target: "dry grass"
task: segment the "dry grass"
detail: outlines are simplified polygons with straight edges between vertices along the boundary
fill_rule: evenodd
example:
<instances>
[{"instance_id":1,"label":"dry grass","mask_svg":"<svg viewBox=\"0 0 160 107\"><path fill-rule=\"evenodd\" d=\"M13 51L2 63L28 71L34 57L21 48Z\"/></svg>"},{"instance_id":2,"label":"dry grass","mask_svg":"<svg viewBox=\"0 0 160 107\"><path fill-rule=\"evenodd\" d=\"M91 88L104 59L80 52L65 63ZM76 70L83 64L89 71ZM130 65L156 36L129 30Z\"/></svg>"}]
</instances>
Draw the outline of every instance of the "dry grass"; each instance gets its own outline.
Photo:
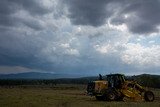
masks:
<instances>
[{"instance_id":1,"label":"dry grass","mask_svg":"<svg viewBox=\"0 0 160 107\"><path fill-rule=\"evenodd\" d=\"M160 94L160 90L154 90L154 92L156 96L156 100L153 102L142 102L144 101L136 102L113 102L97 101L94 97L90 97L85 95L85 86L81 85L59 85L55 87L24 87L4 88L0 88L0 107L160 107L160 102L159 98Z\"/></svg>"}]
</instances>

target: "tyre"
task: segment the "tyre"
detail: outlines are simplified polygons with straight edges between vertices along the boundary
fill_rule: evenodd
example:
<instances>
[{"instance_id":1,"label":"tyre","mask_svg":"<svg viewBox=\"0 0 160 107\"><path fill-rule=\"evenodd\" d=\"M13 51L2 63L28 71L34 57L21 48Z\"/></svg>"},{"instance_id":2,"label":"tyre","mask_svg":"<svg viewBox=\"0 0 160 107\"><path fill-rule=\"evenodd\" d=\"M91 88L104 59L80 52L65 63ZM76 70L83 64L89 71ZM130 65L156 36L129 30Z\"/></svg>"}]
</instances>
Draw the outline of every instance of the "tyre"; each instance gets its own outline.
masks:
<instances>
[{"instance_id":1,"label":"tyre","mask_svg":"<svg viewBox=\"0 0 160 107\"><path fill-rule=\"evenodd\" d=\"M95 98L99 101L103 101L103 99L104 101L103 96L95 96Z\"/></svg>"},{"instance_id":2,"label":"tyre","mask_svg":"<svg viewBox=\"0 0 160 107\"><path fill-rule=\"evenodd\" d=\"M153 92L149 91L147 91L144 93L144 97L145 101L151 102L154 101L154 96Z\"/></svg>"},{"instance_id":3,"label":"tyre","mask_svg":"<svg viewBox=\"0 0 160 107\"><path fill-rule=\"evenodd\" d=\"M122 95L118 97L117 101L124 101L123 98L124 100L124 95Z\"/></svg>"},{"instance_id":4,"label":"tyre","mask_svg":"<svg viewBox=\"0 0 160 107\"><path fill-rule=\"evenodd\" d=\"M113 101L117 100L117 96L115 92L113 91L108 91L106 98L107 96L107 100L112 101Z\"/></svg>"}]
</instances>

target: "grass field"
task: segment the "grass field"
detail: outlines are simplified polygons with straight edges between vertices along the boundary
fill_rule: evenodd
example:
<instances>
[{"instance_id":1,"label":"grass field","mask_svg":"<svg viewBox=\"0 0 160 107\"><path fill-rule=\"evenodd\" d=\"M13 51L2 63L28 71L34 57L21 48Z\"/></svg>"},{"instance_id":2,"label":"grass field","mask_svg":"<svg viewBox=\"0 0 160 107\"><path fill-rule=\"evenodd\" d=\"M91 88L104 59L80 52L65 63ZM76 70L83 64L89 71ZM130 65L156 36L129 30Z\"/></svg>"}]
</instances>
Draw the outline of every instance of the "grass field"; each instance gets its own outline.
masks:
<instances>
[{"instance_id":1,"label":"grass field","mask_svg":"<svg viewBox=\"0 0 160 107\"><path fill-rule=\"evenodd\" d=\"M123 101L117 102L97 101L94 97L86 96L85 93L85 86L83 85L58 85L53 87L37 86L29 86L13 87L7 88L9 87L1 87L0 90L0 107L160 107L160 98L159 100L160 94L160 90L153 90L156 98L154 102L142 102L144 101L136 102L130 102L132 101L126 102L121 102Z\"/></svg>"}]
</instances>

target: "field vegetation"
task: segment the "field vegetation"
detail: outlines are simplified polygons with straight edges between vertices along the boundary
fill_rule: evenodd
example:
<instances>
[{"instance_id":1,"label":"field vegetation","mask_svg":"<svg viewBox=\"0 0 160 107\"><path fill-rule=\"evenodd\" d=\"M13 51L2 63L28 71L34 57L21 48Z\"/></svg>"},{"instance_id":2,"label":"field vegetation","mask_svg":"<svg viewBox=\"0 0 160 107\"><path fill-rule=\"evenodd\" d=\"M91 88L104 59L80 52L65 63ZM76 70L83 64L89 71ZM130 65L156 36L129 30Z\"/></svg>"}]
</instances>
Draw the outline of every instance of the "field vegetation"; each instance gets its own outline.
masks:
<instances>
[{"instance_id":1,"label":"field vegetation","mask_svg":"<svg viewBox=\"0 0 160 107\"><path fill-rule=\"evenodd\" d=\"M160 90L158 89L152 89L152 90L155 94L156 99L155 100L154 102L148 102L140 101L136 102L130 101L123 101L115 102L117 101L112 102L102 101L98 101L93 97L87 96L85 93L86 85L80 85L73 84L75 85L69 84L59 84L54 86L46 85L23 85L8 87L10 86L1 86L0 89L0 107L160 107L160 97L159 99L160 94Z\"/></svg>"}]
</instances>

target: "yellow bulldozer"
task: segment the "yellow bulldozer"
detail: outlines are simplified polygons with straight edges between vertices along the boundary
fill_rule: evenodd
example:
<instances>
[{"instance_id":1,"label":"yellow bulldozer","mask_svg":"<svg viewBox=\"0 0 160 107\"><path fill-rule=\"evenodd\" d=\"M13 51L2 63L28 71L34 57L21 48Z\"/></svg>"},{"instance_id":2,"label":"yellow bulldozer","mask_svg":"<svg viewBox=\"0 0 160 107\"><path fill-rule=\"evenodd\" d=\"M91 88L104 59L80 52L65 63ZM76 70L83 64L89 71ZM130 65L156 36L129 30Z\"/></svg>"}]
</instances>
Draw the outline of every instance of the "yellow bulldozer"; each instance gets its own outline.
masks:
<instances>
[{"instance_id":1,"label":"yellow bulldozer","mask_svg":"<svg viewBox=\"0 0 160 107\"><path fill-rule=\"evenodd\" d=\"M87 86L87 94L91 96L95 96L97 100L117 101L124 101L125 99L129 99L135 101L141 101L139 100L151 102L154 101L154 96L153 92L141 86L135 81L129 81L125 80L125 76L122 74L110 74L105 76L107 77L104 79L103 80L101 75L99 76L99 80L95 81L89 82Z\"/></svg>"}]
</instances>

